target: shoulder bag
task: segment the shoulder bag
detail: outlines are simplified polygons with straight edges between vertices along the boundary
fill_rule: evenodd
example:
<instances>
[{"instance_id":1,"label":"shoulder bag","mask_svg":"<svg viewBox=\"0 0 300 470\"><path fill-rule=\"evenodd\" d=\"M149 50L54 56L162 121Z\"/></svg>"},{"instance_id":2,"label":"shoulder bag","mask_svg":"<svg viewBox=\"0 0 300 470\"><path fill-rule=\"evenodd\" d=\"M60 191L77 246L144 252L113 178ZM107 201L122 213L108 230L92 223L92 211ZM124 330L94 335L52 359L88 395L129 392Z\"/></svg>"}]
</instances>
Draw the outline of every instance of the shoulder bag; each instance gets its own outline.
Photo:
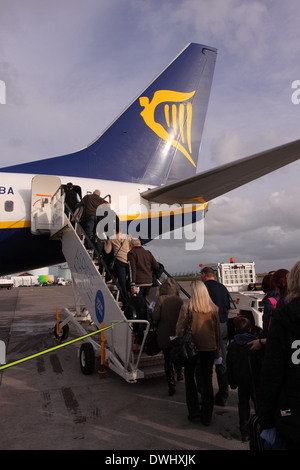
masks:
<instances>
[{"instance_id":1,"label":"shoulder bag","mask_svg":"<svg viewBox=\"0 0 300 470\"><path fill-rule=\"evenodd\" d=\"M197 355L199 351L194 341L193 336L191 330L192 316L189 309L188 311L187 321L188 323L188 329L186 333L181 337L177 337L172 340L172 344L171 355L173 362L180 365L180 364L184 366L187 361Z\"/></svg>"},{"instance_id":2,"label":"shoulder bag","mask_svg":"<svg viewBox=\"0 0 300 470\"><path fill-rule=\"evenodd\" d=\"M110 271L114 271L115 267L115 263L116 257L122 247L122 246L125 241L125 238L120 245L120 246L117 251L115 255L114 256L113 260L109 263L109 269Z\"/></svg>"},{"instance_id":3,"label":"shoulder bag","mask_svg":"<svg viewBox=\"0 0 300 470\"><path fill-rule=\"evenodd\" d=\"M160 353L161 349L158 345L157 336L157 328L153 327L148 333L145 343L144 349L147 355L152 356L156 355Z\"/></svg>"}]
</instances>

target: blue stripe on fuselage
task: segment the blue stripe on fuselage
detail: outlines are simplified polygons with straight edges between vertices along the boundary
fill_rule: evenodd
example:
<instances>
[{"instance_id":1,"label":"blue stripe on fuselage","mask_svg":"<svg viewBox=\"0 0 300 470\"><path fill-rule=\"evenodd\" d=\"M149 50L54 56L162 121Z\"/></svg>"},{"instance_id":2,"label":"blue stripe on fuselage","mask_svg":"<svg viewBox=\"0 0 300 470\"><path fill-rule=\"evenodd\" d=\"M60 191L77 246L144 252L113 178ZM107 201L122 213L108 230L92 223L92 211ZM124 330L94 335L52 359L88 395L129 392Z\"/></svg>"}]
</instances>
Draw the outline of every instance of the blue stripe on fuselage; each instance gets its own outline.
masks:
<instances>
[{"instance_id":1,"label":"blue stripe on fuselage","mask_svg":"<svg viewBox=\"0 0 300 470\"><path fill-rule=\"evenodd\" d=\"M61 263L65 261L62 251L60 241L49 240L49 235L32 235L29 228L19 228L17 229L0 229L0 244L1 248L0 255L0 275L16 273L26 270L38 269L45 266L49 266Z\"/></svg>"}]
</instances>

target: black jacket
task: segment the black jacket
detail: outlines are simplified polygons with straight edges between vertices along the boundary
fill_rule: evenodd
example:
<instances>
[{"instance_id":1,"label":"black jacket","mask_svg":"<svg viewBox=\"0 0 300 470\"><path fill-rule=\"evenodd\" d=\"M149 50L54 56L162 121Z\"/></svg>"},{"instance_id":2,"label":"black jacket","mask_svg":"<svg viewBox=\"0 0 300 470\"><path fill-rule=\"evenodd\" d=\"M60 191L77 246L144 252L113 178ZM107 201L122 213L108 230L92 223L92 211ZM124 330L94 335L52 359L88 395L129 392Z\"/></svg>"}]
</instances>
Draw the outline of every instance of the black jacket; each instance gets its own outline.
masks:
<instances>
[{"instance_id":1,"label":"black jacket","mask_svg":"<svg viewBox=\"0 0 300 470\"><path fill-rule=\"evenodd\" d=\"M153 283L153 278L152 269L159 270L159 264L155 259L150 251L146 250L141 246L135 246L128 252L127 257L129 266L130 286L151 286Z\"/></svg>"},{"instance_id":2,"label":"black jacket","mask_svg":"<svg viewBox=\"0 0 300 470\"><path fill-rule=\"evenodd\" d=\"M227 354L227 370L229 386L233 389L239 387L246 389L250 392L256 391L258 388L262 363L262 356L259 351L251 351L248 342L256 339L256 337L248 332L243 334L236 334L234 337L234 341L229 344Z\"/></svg>"},{"instance_id":3,"label":"black jacket","mask_svg":"<svg viewBox=\"0 0 300 470\"><path fill-rule=\"evenodd\" d=\"M259 415L262 429L266 429L275 427L278 435L287 443L289 449L298 448L300 441L300 297L293 300L283 308L274 310L272 323L268 335L261 379L260 390Z\"/></svg>"},{"instance_id":4,"label":"black jacket","mask_svg":"<svg viewBox=\"0 0 300 470\"><path fill-rule=\"evenodd\" d=\"M219 318L221 323L227 322L228 316L228 311L230 308L230 299L229 294L227 289L224 285L219 282L215 280L210 279L205 282L205 284L208 290L210 296L212 300L219 310Z\"/></svg>"}]
</instances>

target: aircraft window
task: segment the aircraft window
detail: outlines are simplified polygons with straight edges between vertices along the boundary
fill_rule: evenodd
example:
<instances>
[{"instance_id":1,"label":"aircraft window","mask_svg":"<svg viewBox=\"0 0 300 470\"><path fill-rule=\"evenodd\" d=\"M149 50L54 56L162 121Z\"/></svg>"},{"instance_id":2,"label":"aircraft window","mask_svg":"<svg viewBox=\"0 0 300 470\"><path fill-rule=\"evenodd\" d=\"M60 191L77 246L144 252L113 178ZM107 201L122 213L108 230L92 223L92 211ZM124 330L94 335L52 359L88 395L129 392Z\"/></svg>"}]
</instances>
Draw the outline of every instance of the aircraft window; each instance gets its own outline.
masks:
<instances>
[{"instance_id":1,"label":"aircraft window","mask_svg":"<svg viewBox=\"0 0 300 470\"><path fill-rule=\"evenodd\" d=\"M14 209L14 202L12 201L5 201L4 208L6 212L12 212Z\"/></svg>"}]
</instances>

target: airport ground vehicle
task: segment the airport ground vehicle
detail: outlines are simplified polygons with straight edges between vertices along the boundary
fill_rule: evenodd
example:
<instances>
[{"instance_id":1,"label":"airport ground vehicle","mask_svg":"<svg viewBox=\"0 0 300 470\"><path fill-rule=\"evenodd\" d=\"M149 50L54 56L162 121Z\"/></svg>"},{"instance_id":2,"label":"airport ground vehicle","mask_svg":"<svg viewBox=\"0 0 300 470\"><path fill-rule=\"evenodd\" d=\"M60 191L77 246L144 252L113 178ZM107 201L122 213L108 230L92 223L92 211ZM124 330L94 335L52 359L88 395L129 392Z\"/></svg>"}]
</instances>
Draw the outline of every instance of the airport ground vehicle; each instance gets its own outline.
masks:
<instances>
[{"instance_id":1,"label":"airport ground vehicle","mask_svg":"<svg viewBox=\"0 0 300 470\"><path fill-rule=\"evenodd\" d=\"M56 280L56 284L61 286L65 286L66 284L66 282L64 278L62 277L58 277Z\"/></svg>"},{"instance_id":2,"label":"airport ground vehicle","mask_svg":"<svg viewBox=\"0 0 300 470\"><path fill-rule=\"evenodd\" d=\"M0 280L0 288L2 288L11 289L13 286L14 285L12 280L7 278L8 277L1 277Z\"/></svg>"},{"instance_id":3,"label":"airport ground vehicle","mask_svg":"<svg viewBox=\"0 0 300 470\"><path fill-rule=\"evenodd\" d=\"M261 289L261 285L257 281L254 262L249 262L239 263L231 259L231 263L217 263L202 265L200 265L202 270L205 266L209 266L214 269L216 278L218 281L225 285L229 292L231 297L231 309L229 314L229 318L233 318L239 314L243 314L252 320L254 325L259 328L262 328L263 303L262 300L265 294Z\"/></svg>"}]
</instances>

